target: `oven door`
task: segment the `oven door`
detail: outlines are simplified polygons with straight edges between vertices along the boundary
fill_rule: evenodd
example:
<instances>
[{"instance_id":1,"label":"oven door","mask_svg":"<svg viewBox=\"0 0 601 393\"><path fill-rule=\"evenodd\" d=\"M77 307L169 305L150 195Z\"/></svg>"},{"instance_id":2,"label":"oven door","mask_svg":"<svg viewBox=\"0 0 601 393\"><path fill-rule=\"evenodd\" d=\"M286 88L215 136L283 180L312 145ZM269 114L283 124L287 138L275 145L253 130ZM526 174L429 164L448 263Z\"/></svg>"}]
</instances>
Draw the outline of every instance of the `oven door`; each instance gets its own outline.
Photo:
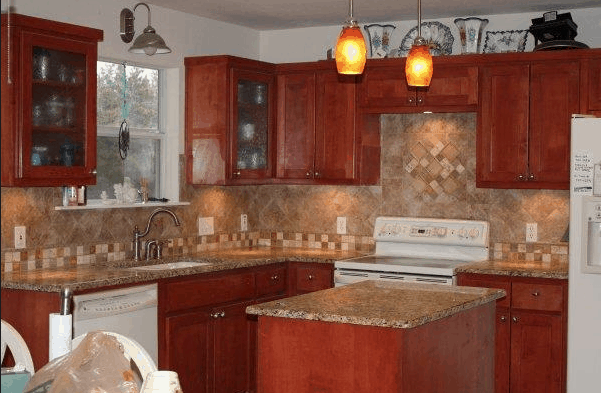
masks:
<instances>
[{"instance_id":1,"label":"oven door","mask_svg":"<svg viewBox=\"0 0 601 393\"><path fill-rule=\"evenodd\" d=\"M433 284L454 285L455 283L455 277L451 276L424 275L418 274L413 274L394 272L375 271L343 268L336 267L334 273L334 281L335 287L342 286L362 281L369 280L405 282L428 283Z\"/></svg>"}]
</instances>

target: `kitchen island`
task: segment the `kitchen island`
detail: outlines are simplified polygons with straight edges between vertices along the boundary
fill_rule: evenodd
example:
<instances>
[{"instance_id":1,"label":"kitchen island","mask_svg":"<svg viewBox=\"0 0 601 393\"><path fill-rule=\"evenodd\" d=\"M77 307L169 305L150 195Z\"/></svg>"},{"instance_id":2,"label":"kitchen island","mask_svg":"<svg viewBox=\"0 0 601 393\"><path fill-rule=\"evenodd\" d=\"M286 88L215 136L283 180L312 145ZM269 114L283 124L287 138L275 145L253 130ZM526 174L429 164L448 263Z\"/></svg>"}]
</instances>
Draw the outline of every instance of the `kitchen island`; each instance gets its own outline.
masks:
<instances>
[{"instance_id":1,"label":"kitchen island","mask_svg":"<svg viewBox=\"0 0 601 393\"><path fill-rule=\"evenodd\" d=\"M494 328L495 300L504 296L503 290L420 284L366 281L359 283L247 307L247 313L258 316L258 392L270 393L331 391L358 392L492 392L494 388Z\"/></svg>"}]
</instances>

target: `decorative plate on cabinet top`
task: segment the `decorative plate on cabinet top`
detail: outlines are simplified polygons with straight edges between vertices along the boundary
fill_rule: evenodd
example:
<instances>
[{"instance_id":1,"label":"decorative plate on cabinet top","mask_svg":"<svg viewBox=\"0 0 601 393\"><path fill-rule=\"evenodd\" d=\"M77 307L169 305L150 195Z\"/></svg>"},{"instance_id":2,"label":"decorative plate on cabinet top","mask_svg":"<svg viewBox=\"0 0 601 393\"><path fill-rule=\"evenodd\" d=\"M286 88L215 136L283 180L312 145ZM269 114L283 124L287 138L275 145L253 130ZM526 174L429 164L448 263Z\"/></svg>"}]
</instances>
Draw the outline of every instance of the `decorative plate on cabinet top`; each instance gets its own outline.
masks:
<instances>
[{"instance_id":1,"label":"decorative plate on cabinet top","mask_svg":"<svg viewBox=\"0 0 601 393\"><path fill-rule=\"evenodd\" d=\"M432 56L443 55L451 55L454 39L451 30L448 26L436 21L432 22L422 22L421 27L421 35L428 43L430 47L430 52ZM417 25L409 31L402 40L401 47L390 52L390 57L405 57L409 52L418 33Z\"/></svg>"},{"instance_id":2,"label":"decorative plate on cabinet top","mask_svg":"<svg viewBox=\"0 0 601 393\"><path fill-rule=\"evenodd\" d=\"M525 48L529 32L528 30L512 30L508 31L486 31L486 38L483 49L483 53L492 53L515 52L523 52Z\"/></svg>"}]
</instances>

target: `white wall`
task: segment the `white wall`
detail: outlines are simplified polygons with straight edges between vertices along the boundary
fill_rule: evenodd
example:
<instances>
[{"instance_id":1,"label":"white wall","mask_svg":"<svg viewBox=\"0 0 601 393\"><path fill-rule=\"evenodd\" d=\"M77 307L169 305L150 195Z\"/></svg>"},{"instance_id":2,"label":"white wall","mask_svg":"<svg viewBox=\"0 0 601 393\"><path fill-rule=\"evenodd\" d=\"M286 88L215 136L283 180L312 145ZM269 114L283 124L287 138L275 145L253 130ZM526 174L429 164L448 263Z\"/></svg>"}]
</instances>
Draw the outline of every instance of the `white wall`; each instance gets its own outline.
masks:
<instances>
[{"instance_id":1,"label":"white wall","mask_svg":"<svg viewBox=\"0 0 601 393\"><path fill-rule=\"evenodd\" d=\"M325 60L327 49L334 47L342 26L342 19L340 25L323 27L265 31L260 32L260 56L261 60L275 63ZM570 12L573 20L578 26L578 35L575 40L585 43L592 48L601 48L601 7L582 9L560 10L559 13ZM543 13L521 13L500 15L478 16L490 20L485 31L527 30L531 24L531 19L541 17ZM409 21L382 21L381 24L392 24L396 26L391 39L391 48L399 48L404 36L416 25L416 20ZM460 46L457 28L454 23L455 17L437 20L450 28L454 36L453 54L460 54ZM534 45L534 37L529 35L525 51L531 51ZM354 15L362 26L360 15ZM467 17L476 15L459 15L456 17ZM428 18L422 21L430 21Z\"/></svg>"}]
</instances>

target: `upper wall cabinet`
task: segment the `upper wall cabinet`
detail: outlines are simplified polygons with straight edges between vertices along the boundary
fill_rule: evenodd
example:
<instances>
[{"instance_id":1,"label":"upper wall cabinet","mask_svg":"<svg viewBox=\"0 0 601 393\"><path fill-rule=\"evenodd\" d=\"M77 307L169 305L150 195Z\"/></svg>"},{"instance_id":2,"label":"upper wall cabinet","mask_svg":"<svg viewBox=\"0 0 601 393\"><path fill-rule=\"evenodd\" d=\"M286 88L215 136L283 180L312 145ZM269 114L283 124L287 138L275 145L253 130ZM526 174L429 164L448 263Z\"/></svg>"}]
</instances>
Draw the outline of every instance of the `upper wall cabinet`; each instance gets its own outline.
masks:
<instances>
[{"instance_id":1,"label":"upper wall cabinet","mask_svg":"<svg viewBox=\"0 0 601 393\"><path fill-rule=\"evenodd\" d=\"M589 59L583 61L584 66L581 87L584 91L588 93L585 106L588 110L586 112L601 117L601 53L597 53L596 56L593 56Z\"/></svg>"},{"instance_id":2,"label":"upper wall cabinet","mask_svg":"<svg viewBox=\"0 0 601 393\"><path fill-rule=\"evenodd\" d=\"M311 184L350 184L356 181L358 172L356 151L359 140L356 136L355 123L355 95L356 85L354 77L338 75L334 69L319 69L315 64L308 69L306 65L298 65L297 69L290 65L278 72L277 165L276 178L288 183Z\"/></svg>"},{"instance_id":3,"label":"upper wall cabinet","mask_svg":"<svg viewBox=\"0 0 601 393\"><path fill-rule=\"evenodd\" d=\"M99 30L15 14L10 15L10 34L8 34L8 15L2 15L2 186L51 186L96 184L96 79L97 43L103 39L103 32Z\"/></svg>"},{"instance_id":4,"label":"upper wall cabinet","mask_svg":"<svg viewBox=\"0 0 601 393\"><path fill-rule=\"evenodd\" d=\"M189 57L184 60L186 71L186 163L187 183L192 184L245 184L262 183L273 176L273 160L275 116L275 83L274 68L271 64L228 56Z\"/></svg>"},{"instance_id":5,"label":"upper wall cabinet","mask_svg":"<svg viewBox=\"0 0 601 393\"><path fill-rule=\"evenodd\" d=\"M456 58L445 57L443 61L439 58L434 58L434 72L430 86L426 88L409 87L406 82L405 73L405 59L387 59L368 62L364 74L360 79L359 90L359 104L362 111L384 113L422 112L426 110L445 111L475 111L477 101L478 66L460 63L456 60L464 60L460 57Z\"/></svg>"}]
</instances>

